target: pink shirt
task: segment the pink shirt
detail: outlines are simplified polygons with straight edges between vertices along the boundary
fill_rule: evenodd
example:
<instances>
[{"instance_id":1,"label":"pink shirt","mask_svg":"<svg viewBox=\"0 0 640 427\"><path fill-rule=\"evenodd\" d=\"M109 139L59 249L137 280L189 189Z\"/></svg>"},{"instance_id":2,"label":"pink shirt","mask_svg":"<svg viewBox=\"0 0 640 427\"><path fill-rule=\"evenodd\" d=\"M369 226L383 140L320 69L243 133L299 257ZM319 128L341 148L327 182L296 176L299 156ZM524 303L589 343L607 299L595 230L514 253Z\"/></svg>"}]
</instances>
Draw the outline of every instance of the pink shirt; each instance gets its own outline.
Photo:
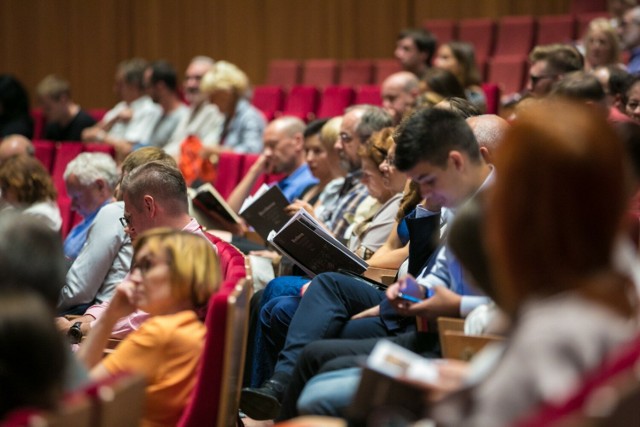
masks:
<instances>
[{"instance_id":1,"label":"pink shirt","mask_svg":"<svg viewBox=\"0 0 640 427\"><path fill-rule=\"evenodd\" d=\"M121 318L115 325L112 331L111 336L114 338L122 339L134 330L138 330L142 324L151 315L141 310L137 310L128 316ZM95 320L91 322L91 327L93 327L95 323L104 313L110 302L107 301L90 307L85 311L85 315L93 316ZM203 238L207 238L202 228L196 220L192 218L190 222L182 230L196 234L200 234ZM216 248L211 241L207 239L215 250ZM129 275L128 273L124 280L128 279Z\"/></svg>"}]
</instances>

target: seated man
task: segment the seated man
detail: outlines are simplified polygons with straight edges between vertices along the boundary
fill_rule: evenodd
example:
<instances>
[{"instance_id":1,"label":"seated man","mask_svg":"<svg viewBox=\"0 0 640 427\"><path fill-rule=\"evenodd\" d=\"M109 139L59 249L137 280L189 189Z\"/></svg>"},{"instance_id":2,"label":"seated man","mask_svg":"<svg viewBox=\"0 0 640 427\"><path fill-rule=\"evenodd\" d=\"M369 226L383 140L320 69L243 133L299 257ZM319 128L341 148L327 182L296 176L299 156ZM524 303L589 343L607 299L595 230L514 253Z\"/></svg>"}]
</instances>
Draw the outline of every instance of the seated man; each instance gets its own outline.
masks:
<instances>
[{"instance_id":1,"label":"seated man","mask_svg":"<svg viewBox=\"0 0 640 427\"><path fill-rule=\"evenodd\" d=\"M75 260L85 243L89 229L101 208L112 201L114 191L118 178L118 172L115 162L110 155L100 153L82 153L68 163L63 176L67 191L71 201L71 208L83 217L82 221L73 227L65 239L64 244L64 252L67 259L71 261Z\"/></svg>"},{"instance_id":2,"label":"seated man","mask_svg":"<svg viewBox=\"0 0 640 427\"><path fill-rule=\"evenodd\" d=\"M2 139L0 143L0 164L10 157L17 155L26 155L32 157L35 155L35 149L31 141L22 135L14 134L13 135L9 135Z\"/></svg>"},{"instance_id":3,"label":"seated man","mask_svg":"<svg viewBox=\"0 0 640 427\"><path fill-rule=\"evenodd\" d=\"M144 84L144 72L147 67L147 63L144 59L136 58L119 63L115 78L115 87L121 101L108 111L102 120L94 126L86 129L82 132L82 140L104 142L114 146L119 164L130 150L132 145L149 139L155 126L162 114L161 108L146 94Z\"/></svg>"},{"instance_id":4,"label":"seated man","mask_svg":"<svg viewBox=\"0 0 640 427\"><path fill-rule=\"evenodd\" d=\"M305 345L318 339L335 337L356 338L396 335L406 330L408 325L388 324L383 316L387 310L378 305L386 299L384 292L338 273L323 273L313 279L291 322L283 350L279 354L273 377L262 388L242 390L241 409L254 419L271 419L278 415L281 399L297 359ZM472 196L492 179L492 167L484 162L474 135L465 121L450 111L435 109L418 111L400 126L396 139L395 166L420 185L422 196L435 198L446 208L441 215L451 218L454 209ZM440 315L463 316L476 306L486 301L486 297L473 297L474 291L463 281L459 266L445 248L439 250L433 264L429 262L418 278L421 284L432 289L433 296L408 308L397 300L398 283L386 292L395 292L391 299L395 309L404 316L413 316L418 313L434 318Z\"/></svg>"},{"instance_id":5,"label":"seated man","mask_svg":"<svg viewBox=\"0 0 640 427\"><path fill-rule=\"evenodd\" d=\"M36 90L41 107L47 122L44 132L44 139L56 141L80 141L82 138L82 132L84 129L95 125L96 121L76 103L72 100L71 95L70 84L66 81L55 75L49 75L42 80L38 85Z\"/></svg>"}]
</instances>

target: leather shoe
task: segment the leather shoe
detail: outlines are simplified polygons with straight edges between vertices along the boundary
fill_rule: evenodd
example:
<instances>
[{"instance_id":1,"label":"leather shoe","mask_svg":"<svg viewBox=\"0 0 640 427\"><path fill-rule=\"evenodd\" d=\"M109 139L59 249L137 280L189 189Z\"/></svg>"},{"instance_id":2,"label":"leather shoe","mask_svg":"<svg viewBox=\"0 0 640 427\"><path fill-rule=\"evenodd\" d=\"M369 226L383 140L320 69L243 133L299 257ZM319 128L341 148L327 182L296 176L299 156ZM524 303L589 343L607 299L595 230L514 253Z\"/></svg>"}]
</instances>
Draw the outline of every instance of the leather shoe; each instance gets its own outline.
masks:
<instances>
[{"instance_id":1,"label":"leather shoe","mask_svg":"<svg viewBox=\"0 0 640 427\"><path fill-rule=\"evenodd\" d=\"M275 419L278 415L280 411L280 402L285 391L286 385L274 379L269 379L259 388L245 388L241 390L240 408L246 415L255 420L268 420Z\"/></svg>"}]
</instances>

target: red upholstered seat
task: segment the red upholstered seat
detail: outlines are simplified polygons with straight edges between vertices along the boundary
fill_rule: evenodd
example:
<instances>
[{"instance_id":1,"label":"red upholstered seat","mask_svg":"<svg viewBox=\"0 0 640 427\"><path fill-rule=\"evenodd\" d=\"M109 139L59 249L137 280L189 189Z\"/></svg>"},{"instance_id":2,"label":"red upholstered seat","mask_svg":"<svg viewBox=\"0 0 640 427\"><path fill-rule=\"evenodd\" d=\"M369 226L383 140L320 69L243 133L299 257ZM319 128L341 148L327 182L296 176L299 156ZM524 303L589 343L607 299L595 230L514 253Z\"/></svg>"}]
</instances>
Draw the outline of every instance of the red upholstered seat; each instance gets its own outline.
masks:
<instances>
[{"instance_id":1,"label":"red upholstered seat","mask_svg":"<svg viewBox=\"0 0 640 427\"><path fill-rule=\"evenodd\" d=\"M381 94L381 89L379 85L365 85L363 86L359 86L356 90L354 104L368 104L372 105L381 106L382 105Z\"/></svg>"},{"instance_id":2,"label":"red upholstered seat","mask_svg":"<svg viewBox=\"0 0 640 427\"><path fill-rule=\"evenodd\" d=\"M93 108L95 109L91 109L87 110L87 112L92 118L98 122L100 122L109 110L102 108Z\"/></svg>"},{"instance_id":3,"label":"red upholstered seat","mask_svg":"<svg viewBox=\"0 0 640 427\"><path fill-rule=\"evenodd\" d=\"M495 22L489 18L479 18L477 19L466 19L460 20L458 28L458 40L468 42L473 44L475 49L476 62L481 63L491 57L495 41Z\"/></svg>"},{"instance_id":4,"label":"red upholstered seat","mask_svg":"<svg viewBox=\"0 0 640 427\"><path fill-rule=\"evenodd\" d=\"M322 118L338 116L344 114L344 110L353 103L354 97L354 92L353 88L346 86L329 86L322 91L320 103L318 110L317 117Z\"/></svg>"},{"instance_id":5,"label":"red upholstered seat","mask_svg":"<svg viewBox=\"0 0 640 427\"><path fill-rule=\"evenodd\" d=\"M68 163L84 150L84 145L79 142L63 142L61 143L56 143L56 153L52 173L52 180L58 192L58 205L60 209L63 221L62 226L62 237L64 238L72 227L74 225L82 219L78 215L77 219L75 215L71 210L70 200L67 194L63 176L65 170Z\"/></svg>"},{"instance_id":6,"label":"red upholstered seat","mask_svg":"<svg viewBox=\"0 0 640 427\"><path fill-rule=\"evenodd\" d=\"M536 45L544 45L556 43L567 43L571 42L576 38L575 31L575 17L572 15L552 15L550 16L542 16L538 18L538 24Z\"/></svg>"},{"instance_id":7,"label":"red upholstered seat","mask_svg":"<svg viewBox=\"0 0 640 427\"><path fill-rule=\"evenodd\" d=\"M265 85L263 86L256 86L253 91L252 104L262 112L268 121L272 120L280 111L281 113L284 103L284 92L281 86L269 86Z\"/></svg>"},{"instance_id":8,"label":"red upholstered seat","mask_svg":"<svg viewBox=\"0 0 640 427\"><path fill-rule=\"evenodd\" d=\"M44 136L44 131L46 124L46 120L41 109L33 109L29 112L33 120L33 133L32 140L42 139Z\"/></svg>"},{"instance_id":9,"label":"red upholstered seat","mask_svg":"<svg viewBox=\"0 0 640 427\"><path fill-rule=\"evenodd\" d=\"M379 85L390 75L403 69L397 59L393 58L388 59L378 59L374 60L374 78L373 83Z\"/></svg>"},{"instance_id":10,"label":"red upholstered seat","mask_svg":"<svg viewBox=\"0 0 640 427\"><path fill-rule=\"evenodd\" d=\"M107 154L115 158L115 151L114 147L108 144L102 143L84 143L84 151L87 152L98 153L102 153Z\"/></svg>"},{"instance_id":11,"label":"red upholstered seat","mask_svg":"<svg viewBox=\"0 0 640 427\"><path fill-rule=\"evenodd\" d=\"M496 45L492 56L528 55L532 48L534 41L535 19L531 16L508 16L500 19L497 30Z\"/></svg>"},{"instance_id":12,"label":"red upholstered seat","mask_svg":"<svg viewBox=\"0 0 640 427\"><path fill-rule=\"evenodd\" d=\"M452 19L427 19L422 22L422 27L432 33L436 37L438 45L443 44L456 39L457 34L457 22Z\"/></svg>"},{"instance_id":13,"label":"red upholstered seat","mask_svg":"<svg viewBox=\"0 0 640 427\"><path fill-rule=\"evenodd\" d=\"M497 114L499 109L500 101L500 89L497 84L489 83L483 83L481 86L485 95L487 108L486 114Z\"/></svg>"},{"instance_id":14,"label":"red upholstered seat","mask_svg":"<svg viewBox=\"0 0 640 427\"><path fill-rule=\"evenodd\" d=\"M215 181L213 185L223 198L227 199L240 180L243 175L244 155L230 151L224 151L219 154L219 157L217 167L217 173Z\"/></svg>"},{"instance_id":15,"label":"red upholstered seat","mask_svg":"<svg viewBox=\"0 0 640 427\"><path fill-rule=\"evenodd\" d=\"M488 81L495 84L499 87L503 94L508 94L518 92L523 88L526 74L527 55L515 55L517 56L495 57L489 61L488 70Z\"/></svg>"},{"instance_id":16,"label":"red upholstered seat","mask_svg":"<svg viewBox=\"0 0 640 427\"><path fill-rule=\"evenodd\" d=\"M366 59L352 59L348 60L345 60L340 64L338 85L349 86L366 85L371 84L373 77L373 61Z\"/></svg>"},{"instance_id":17,"label":"red upholstered seat","mask_svg":"<svg viewBox=\"0 0 640 427\"><path fill-rule=\"evenodd\" d=\"M328 86L335 85L337 82L338 64L335 59L310 59L303 62L303 72L302 85L315 86L321 89Z\"/></svg>"},{"instance_id":18,"label":"red upholstered seat","mask_svg":"<svg viewBox=\"0 0 640 427\"><path fill-rule=\"evenodd\" d=\"M56 149L54 141L40 140L32 140L35 150L35 156L44 166L46 170L50 173L52 173Z\"/></svg>"},{"instance_id":19,"label":"red upholstered seat","mask_svg":"<svg viewBox=\"0 0 640 427\"><path fill-rule=\"evenodd\" d=\"M221 264L225 277L218 292L211 297L205 322L207 334L198 372L198 380L189 403L177 425L181 427L224 426L234 426L237 416L248 325L248 306L252 289L250 275L245 269L245 260L243 255L229 243L215 239Z\"/></svg>"},{"instance_id":20,"label":"red upholstered seat","mask_svg":"<svg viewBox=\"0 0 640 427\"><path fill-rule=\"evenodd\" d=\"M283 115L288 115L297 117L307 121L315 118L319 95L316 87L312 86L296 86L291 89L287 98L283 112Z\"/></svg>"},{"instance_id":21,"label":"red upholstered seat","mask_svg":"<svg viewBox=\"0 0 640 427\"><path fill-rule=\"evenodd\" d=\"M279 60L270 60L268 67L267 76L265 84L289 88L300 84L301 80L301 63L297 60L289 60L281 59Z\"/></svg>"}]
</instances>

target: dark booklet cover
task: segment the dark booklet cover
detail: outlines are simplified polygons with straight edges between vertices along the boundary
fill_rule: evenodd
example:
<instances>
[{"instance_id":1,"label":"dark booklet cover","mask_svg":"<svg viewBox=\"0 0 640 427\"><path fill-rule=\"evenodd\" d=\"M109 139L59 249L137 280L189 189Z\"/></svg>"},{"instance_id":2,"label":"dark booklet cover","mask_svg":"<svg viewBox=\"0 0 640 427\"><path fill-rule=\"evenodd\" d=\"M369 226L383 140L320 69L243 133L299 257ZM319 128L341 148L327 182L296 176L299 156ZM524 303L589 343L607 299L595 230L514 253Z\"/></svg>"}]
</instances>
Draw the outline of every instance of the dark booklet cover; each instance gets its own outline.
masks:
<instances>
[{"instance_id":1,"label":"dark booklet cover","mask_svg":"<svg viewBox=\"0 0 640 427\"><path fill-rule=\"evenodd\" d=\"M303 269L307 274L314 276L323 272L337 272L341 270L347 270L357 274L363 273L367 267L367 263L352 252L330 234L312 217L301 208L278 232L273 232L268 239L273 245Z\"/></svg>"},{"instance_id":2,"label":"dark booklet cover","mask_svg":"<svg viewBox=\"0 0 640 427\"><path fill-rule=\"evenodd\" d=\"M225 221L235 224L240 223L240 218L226 202L210 183L206 183L194 190L190 188L190 196L195 207L206 213L212 215L217 220L216 215Z\"/></svg>"},{"instance_id":3,"label":"dark booklet cover","mask_svg":"<svg viewBox=\"0 0 640 427\"><path fill-rule=\"evenodd\" d=\"M279 188L275 184L263 193L254 197L251 203L240 211L240 215L245 219L248 224L252 226L259 235L266 241L269 234L272 230L279 230L291 217L285 213L285 209L290 203Z\"/></svg>"}]
</instances>

